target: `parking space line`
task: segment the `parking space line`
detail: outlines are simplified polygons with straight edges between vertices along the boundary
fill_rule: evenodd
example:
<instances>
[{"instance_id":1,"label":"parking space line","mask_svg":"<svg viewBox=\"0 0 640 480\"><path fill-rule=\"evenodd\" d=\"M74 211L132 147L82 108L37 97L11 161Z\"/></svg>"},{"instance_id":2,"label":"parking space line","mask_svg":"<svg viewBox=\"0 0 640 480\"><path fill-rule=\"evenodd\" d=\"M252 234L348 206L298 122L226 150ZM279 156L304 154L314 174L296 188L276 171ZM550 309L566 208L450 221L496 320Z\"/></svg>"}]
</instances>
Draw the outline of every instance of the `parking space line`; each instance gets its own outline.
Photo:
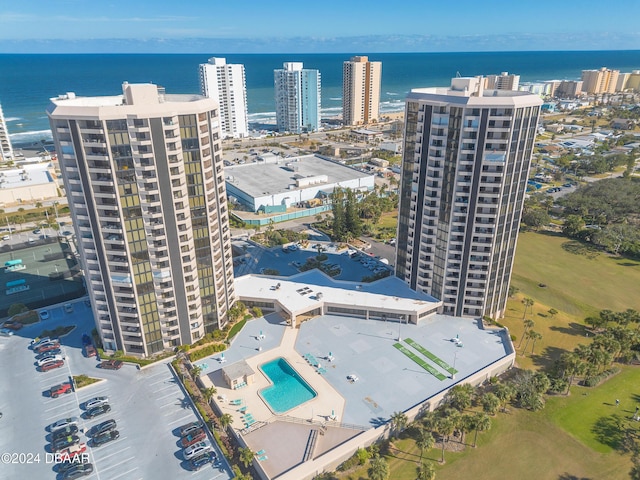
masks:
<instances>
[{"instance_id":1,"label":"parking space line","mask_svg":"<svg viewBox=\"0 0 640 480\"><path fill-rule=\"evenodd\" d=\"M169 426L174 424L182 422L187 419L193 417L193 413L190 413L186 415L179 418L178 419L168 423Z\"/></svg>"},{"instance_id":2,"label":"parking space line","mask_svg":"<svg viewBox=\"0 0 640 480\"><path fill-rule=\"evenodd\" d=\"M121 454L121 453L131 449L133 447L129 446L122 449L104 456L98 457L96 455L97 460L99 460L101 461L111 457L115 455Z\"/></svg>"},{"instance_id":3,"label":"parking space line","mask_svg":"<svg viewBox=\"0 0 640 480\"><path fill-rule=\"evenodd\" d=\"M162 379L155 382L150 383L149 386L152 386L157 384L160 383L168 381L168 379L166 378L162 378ZM161 372L164 374L166 374L166 372ZM175 386L175 383L174 384Z\"/></svg>"},{"instance_id":4,"label":"parking space line","mask_svg":"<svg viewBox=\"0 0 640 480\"><path fill-rule=\"evenodd\" d=\"M107 468L103 468L101 469L101 473L103 473L116 467L132 460L136 457L132 456L130 457L125 459L120 462L117 463L109 466Z\"/></svg>"},{"instance_id":5,"label":"parking space line","mask_svg":"<svg viewBox=\"0 0 640 480\"><path fill-rule=\"evenodd\" d=\"M116 476L111 477L110 476L111 480L114 480L130 473L136 470L138 470L138 467L136 467L128 471Z\"/></svg>"},{"instance_id":6,"label":"parking space line","mask_svg":"<svg viewBox=\"0 0 640 480\"><path fill-rule=\"evenodd\" d=\"M175 396L182 395L182 393L178 391L173 391L169 393L162 396L155 397L155 400L161 400L171 396Z\"/></svg>"},{"instance_id":7,"label":"parking space line","mask_svg":"<svg viewBox=\"0 0 640 480\"><path fill-rule=\"evenodd\" d=\"M76 402L68 402L63 404L62 404L43 410L45 413L58 409L62 407L65 407L73 405Z\"/></svg>"}]
</instances>

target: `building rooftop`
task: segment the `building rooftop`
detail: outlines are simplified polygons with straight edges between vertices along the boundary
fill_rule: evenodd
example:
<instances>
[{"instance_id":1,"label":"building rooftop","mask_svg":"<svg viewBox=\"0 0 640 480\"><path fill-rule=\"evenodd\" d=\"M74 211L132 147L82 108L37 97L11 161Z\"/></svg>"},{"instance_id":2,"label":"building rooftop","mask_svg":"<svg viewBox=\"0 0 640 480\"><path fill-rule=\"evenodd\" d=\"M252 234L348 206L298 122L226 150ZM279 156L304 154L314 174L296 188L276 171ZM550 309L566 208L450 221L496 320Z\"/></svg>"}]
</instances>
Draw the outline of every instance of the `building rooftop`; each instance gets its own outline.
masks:
<instances>
[{"instance_id":1,"label":"building rooftop","mask_svg":"<svg viewBox=\"0 0 640 480\"><path fill-rule=\"evenodd\" d=\"M285 158L277 156L263 156L255 163L225 167L225 171L227 182L232 184L235 188L244 192L254 198L269 195L279 194L321 184L327 184L329 191L333 190L334 184L359 178L367 178L371 175L341 164L323 158L317 155L306 155L297 157ZM299 180L316 177L317 181L298 187Z\"/></svg>"},{"instance_id":2,"label":"building rooftop","mask_svg":"<svg viewBox=\"0 0 640 480\"><path fill-rule=\"evenodd\" d=\"M420 310L431 305L435 309L441 302L427 294L410 289L408 285L399 278L392 276L370 283L334 280L319 270L315 269L288 277L275 277L260 275L246 275L236 279L236 291L239 297L259 297L266 301L276 300L290 311L295 312L312 308L320 302L326 301L333 304L348 305L365 305L370 308L374 308L408 311Z\"/></svg>"},{"instance_id":3,"label":"building rooftop","mask_svg":"<svg viewBox=\"0 0 640 480\"><path fill-rule=\"evenodd\" d=\"M55 182L48 170L48 163L38 163L36 164L24 164L21 168L5 170L0 171L0 188L6 189L45 184Z\"/></svg>"},{"instance_id":4,"label":"building rooftop","mask_svg":"<svg viewBox=\"0 0 640 480\"><path fill-rule=\"evenodd\" d=\"M227 378L233 379L237 379L245 376L249 376L255 374L254 370L253 370L245 360L240 360L227 366L222 369Z\"/></svg>"}]
</instances>

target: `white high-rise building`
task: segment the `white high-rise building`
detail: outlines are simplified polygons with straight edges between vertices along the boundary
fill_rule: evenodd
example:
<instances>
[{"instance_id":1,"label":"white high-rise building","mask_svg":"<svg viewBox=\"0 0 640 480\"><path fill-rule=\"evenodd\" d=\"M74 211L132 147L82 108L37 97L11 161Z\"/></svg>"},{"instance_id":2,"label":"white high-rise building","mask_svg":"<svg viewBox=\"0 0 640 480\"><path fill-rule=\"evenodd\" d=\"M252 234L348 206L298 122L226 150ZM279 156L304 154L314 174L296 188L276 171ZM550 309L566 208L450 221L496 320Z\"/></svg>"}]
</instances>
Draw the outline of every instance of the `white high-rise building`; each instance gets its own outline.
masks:
<instances>
[{"instance_id":1,"label":"white high-rise building","mask_svg":"<svg viewBox=\"0 0 640 480\"><path fill-rule=\"evenodd\" d=\"M227 323L227 312L235 300L232 258L223 163L220 150L219 109L217 101L197 95L168 95L155 84L124 84L122 95L102 97L77 97L72 93L51 99L48 114L71 213L77 233L78 245L97 328L105 348L110 351L121 350L128 354L146 356L184 344L189 344Z\"/></svg>"},{"instance_id":2,"label":"white high-rise building","mask_svg":"<svg viewBox=\"0 0 640 480\"><path fill-rule=\"evenodd\" d=\"M502 317L505 309L539 114L542 101L539 96L511 90L484 90L482 77L474 78L454 78L450 88L429 88L412 90L406 99L405 120L405 136L397 244L396 274L413 288L429 294L443 301L444 313L459 316L481 316Z\"/></svg>"},{"instance_id":3,"label":"white high-rise building","mask_svg":"<svg viewBox=\"0 0 640 480\"><path fill-rule=\"evenodd\" d=\"M225 138L242 138L248 136L248 122L245 69L243 64L226 64L226 58L209 58L208 63L199 65L200 86L202 95L215 99L219 102L220 110L221 131Z\"/></svg>"},{"instance_id":4,"label":"white high-rise building","mask_svg":"<svg viewBox=\"0 0 640 480\"><path fill-rule=\"evenodd\" d=\"M520 75L510 74L507 72L503 72L499 75L487 75L485 78L485 83L484 88L487 89L508 90L512 90L516 91L520 89L519 88Z\"/></svg>"},{"instance_id":5,"label":"white high-rise building","mask_svg":"<svg viewBox=\"0 0 640 480\"><path fill-rule=\"evenodd\" d=\"M370 62L367 56L356 56L343 63L343 125L365 125L377 121L379 116L379 108L381 81L381 62Z\"/></svg>"},{"instance_id":6,"label":"white high-rise building","mask_svg":"<svg viewBox=\"0 0 640 480\"><path fill-rule=\"evenodd\" d=\"M7 162L13 160L13 152L12 145L10 139L9 134L2 108L0 104L0 161Z\"/></svg>"},{"instance_id":7,"label":"white high-rise building","mask_svg":"<svg viewBox=\"0 0 640 480\"><path fill-rule=\"evenodd\" d=\"M303 62L285 62L282 69L274 69L274 81L277 127L280 132L300 133L318 131L321 125L321 76L319 71L314 69L303 69Z\"/></svg>"}]
</instances>

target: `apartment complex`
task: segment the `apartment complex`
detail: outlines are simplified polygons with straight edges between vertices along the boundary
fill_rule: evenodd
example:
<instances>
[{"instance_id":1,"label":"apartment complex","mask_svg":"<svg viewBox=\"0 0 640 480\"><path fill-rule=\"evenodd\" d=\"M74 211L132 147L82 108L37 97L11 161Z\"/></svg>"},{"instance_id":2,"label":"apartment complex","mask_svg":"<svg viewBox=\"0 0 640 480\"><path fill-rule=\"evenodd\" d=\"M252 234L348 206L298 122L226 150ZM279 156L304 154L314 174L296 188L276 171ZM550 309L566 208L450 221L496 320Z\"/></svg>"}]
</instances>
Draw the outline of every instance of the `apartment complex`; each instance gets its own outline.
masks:
<instances>
[{"instance_id":1,"label":"apartment complex","mask_svg":"<svg viewBox=\"0 0 640 480\"><path fill-rule=\"evenodd\" d=\"M396 275L404 280L413 288L429 294L443 301L443 313L459 316L483 316L500 317L504 314L539 113L542 102L539 96L523 92L504 90L484 90L482 77L474 78L453 78L450 88L429 88L412 90L406 99L405 118L405 141L402 171L396 266Z\"/></svg>"},{"instance_id":2,"label":"apartment complex","mask_svg":"<svg viewBox=\"0 0 640 480\"><path fill-rule=\"evenodd\" d=\"M277 127L279 132L300 133L318 131L321 124L321 75L319 71L314 69L303 69L303 62L285 62L282 69L274 69L274 79Z\"/></svg>"},{"instance_id":3,"label":"apartment complex","mask_svg":"<svg viewBox=\"0 0 640 480\"><path fill-rule=\"evenodd\" d=\"M227 64L225 58L211 57L206 64L200 64L199 69L200 86L202 95L217 100L219 104L219 112L222 134L224 138L242 138L248 136L248 117L246 95L246 82L244 64Z\"/></svg>"},{"instance_id":4,"label":"apartment complex","mask_svg":"<svg viewBox=\"0 0 640 480\"><path fill-rule=\"evenodd\" d=\"M377 121L379 116L379 110L382 62L370 62L367 56L356 56L343 63L343 125L365 125Z\"/></svg>"},{"instance_id":5,"label":"apartment complex","mask_svg":"<svg viewBox=\"0 0 640 480\"><path fill-rule=\"evenodd\" d=\"M12 145L10 139L9 134L2 108L0 104L0 161L4 162L13 161L13 152Z\"/></svg>"},{"instance_id":6,"label":"apartment complex","mask_svg":"<svg viewBox=\"0 0 640 480\"><path fill-rule=\"evenodd\" d=\"M128 354L146 356L183 344L189 344L227 322L227 313L235 298L226 194L220 151L220 123L218 102L198 95L168 95L155 84L123 84L123 95L103 97L77 97L72 92L52 99L48 113L73 220L76 227L79 248L97 328L107 351L121 350Z\"/></svg>"},{"instance_id":7,"label":"apartment complex","mask_svg":"<svg viewBox=\"0 0 640 480\"><path fill-rule=\"evenodd\" d=\"M562 80L559 84L555 90L554 96L560 98L576 98L582 95L583 91L582 92L583 83L582 81L568 80Z\"/></svg>"},{"instance_id":8,"label":"apartment complex","mask_svg":"<svg viewBox=\"0 0 640 480\"><path fill-rule=\"evenodd\" d=\"M485 78L485 82L484 89L510 90L516 91L519 90L520 75L510 74L507 72L503 72L499 75L487 75Z\"/></svg>"},{"instance_id":9,"label":"apartment complex","mask_svg":"<svg viewBox=\"0 0 640 480\"><path fill-rule=\"evenodd\" d=\"M593 94L614 93L618 82L619 70L613 70L603 67L598 70L582 70L582 81L583 83L582 90L588 94Z\"/></svg>"}]
</instances>

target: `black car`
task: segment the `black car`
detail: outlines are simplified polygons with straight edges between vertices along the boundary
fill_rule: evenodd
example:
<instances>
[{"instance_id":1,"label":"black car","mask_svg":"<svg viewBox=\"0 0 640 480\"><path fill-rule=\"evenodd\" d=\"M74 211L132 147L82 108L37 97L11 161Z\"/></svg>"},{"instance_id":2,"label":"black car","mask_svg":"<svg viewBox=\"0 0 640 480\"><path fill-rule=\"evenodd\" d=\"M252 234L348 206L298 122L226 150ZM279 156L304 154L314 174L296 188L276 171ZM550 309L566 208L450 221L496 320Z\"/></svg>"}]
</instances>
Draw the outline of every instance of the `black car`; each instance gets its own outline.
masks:
<instances>
[{"instance_id":1,"label":"black car","mask_svg":"<svg viewBox=\"0 0 640 480\"><path fill-rule=\"evenodd\" d=\"M213 451L209 451L202 454L194 458L189 461L189 466L191 470L197 471L202 467L209 463L214 463L216 460L216 455Z\"/></svg>"},{"instance_id":2,"label":"black car","mask_svg":"<svg viewBox=\"0 0 640 480\"><path fill-rule=\"evenodd\" d=\"M77 464L73 467L64 472L63 480L70 480L80 478L89 475L93 472L93 466L90 462L85 464Z\"/></svg>"},{"instance_id":3,"label":"black car","mask_svg":"<svg viewBox=\"0 0 640 480\"><path fill-rule=\"evenodd\" d=\"M67 436L61 437L52 442L52 450L54 453L69 447L76 444L80 443L80 439L78 435L71 435Z\"/></svg>"},{"instance_id":4,"label":"black car","mask_svg":"<svg viewBox=\"0 0 640 480\"><path fill-rule=\"evenodd\" d=\"M40 354L36 355L36 360L40 360L47 357L54 357L57 355L61 355L61 350L59 349L53 349L55 350L50 350Z\"/></svg>"},{"instance_id":5,"label":"black car","mask_svg":"<svg viewBox=\"0 0 640 480\"><path fill-rule=\"evenodd\" d=\"M116 430L112 430L95 436L92 439L92 446L95 447L103 445L119 438L119 432Z\"/></svg>"},{"instance_id":6,"label":"black car","mask_svg":"<svg viewBox=\"0 0 640 480\"><path fill-rule=\"evenodd\" d=\"M111 408L109 404L104 404L90 409L85 412L85 417L88 418L93 418L100 415L107 413L111 411Z\"/></svg>"},{"instance_id":7,"label":"black car","mask_svg":"<svg viewBox=\"0 0 640 480\"><path fill-rule=\"evenodd\" d=\"M69 425L69 426L56 430L52 432L51 437L52 443L59 439L67 436L74 435L78 433L78 427L75 425Z\"/></svg>"},{"instance_id":8,"label":"black car","mask_svg":"<svg viewBox=\"0 0 640 480\"><path fill-rule=\"evenodd\" d=\"M103 422L92 427L90 431L90 436L94 437L110 431L116 429L117 425L115 420L110 419Z\"/></svg>"},{"instance_id":9,"label":"black car","mask_svg":"<svg viewBox=\"0 0 640 480\"><path fill-rule=\"evenodd\" d=\"M59 474L63 474L77 466L82 465L91 465L91 470L94 467L90 463L81 461L81 456L75 456L74 459L60 463L59 462L57 470Z\"/></svg>"}]
</instances>

